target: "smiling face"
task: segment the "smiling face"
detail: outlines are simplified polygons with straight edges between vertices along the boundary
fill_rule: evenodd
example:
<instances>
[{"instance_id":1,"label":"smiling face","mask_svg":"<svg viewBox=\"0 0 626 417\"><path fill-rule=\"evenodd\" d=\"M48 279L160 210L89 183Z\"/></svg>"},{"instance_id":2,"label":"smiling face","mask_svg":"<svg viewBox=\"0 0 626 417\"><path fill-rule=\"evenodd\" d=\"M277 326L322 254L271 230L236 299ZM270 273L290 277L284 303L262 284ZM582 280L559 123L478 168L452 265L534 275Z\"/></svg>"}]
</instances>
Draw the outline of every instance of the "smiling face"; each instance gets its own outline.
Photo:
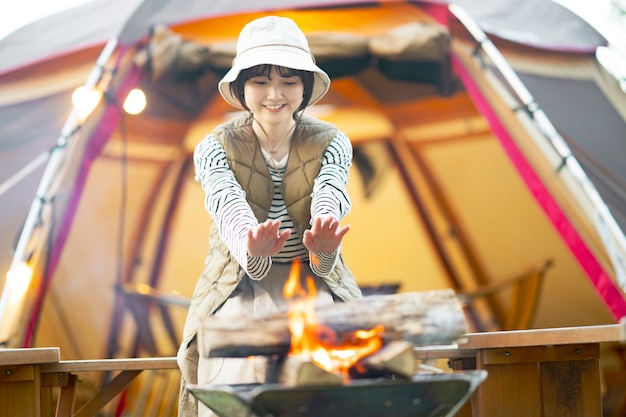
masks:
<instances>
[{"instance_id":1,"label":"smiling face","mask_svg":"<svg viewBox=\"0 0 626 417\"><path fill-rule=\"evenodd\" d=\"M293 116L300 108L303 101L304 84L301 78L294 72L284 68L271 66L268 70L255 72L244 82L243 91L246 107L253 113L256 120L266 126L287 123L291 123Z\"/></svg>"},{"instance_id":2,"label":"smiling face","mask_svg":"<svg viewBox=\"0 0 626 417\"><path fill-rule=\"evenodd\" d=\"M252 108L253 102L257 99L257 95L262 88L267 88L272 82L283 83L282 87L278 92L284 94L289 90L293 90L302 88L298 99L299 103L295 109L292 109L292 115L296 118L294 113L302 110L308 105L311 98L314 80L314 76L312 72L291 69L267 64L263 64L254 67L242 70L236 80L230 84L230 92L239 101L243 108L254 113ZM295 81L296 85L289 86L289 83ZM297 85L300 80L301 87ZM253 84L252 82L253 77L255 79Z\"/></svg>"}]
</instances>

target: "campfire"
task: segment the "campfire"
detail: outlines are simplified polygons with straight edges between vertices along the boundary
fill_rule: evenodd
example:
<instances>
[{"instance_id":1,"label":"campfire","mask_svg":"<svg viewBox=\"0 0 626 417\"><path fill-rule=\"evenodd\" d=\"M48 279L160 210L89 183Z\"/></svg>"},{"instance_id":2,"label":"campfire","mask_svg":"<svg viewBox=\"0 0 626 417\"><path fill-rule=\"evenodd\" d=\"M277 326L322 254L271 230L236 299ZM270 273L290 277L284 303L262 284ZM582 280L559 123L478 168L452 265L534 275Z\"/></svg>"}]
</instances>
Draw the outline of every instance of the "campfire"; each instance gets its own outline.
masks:
<instances>
[{"instance_id":1,"label":"campfire","mask_svg":"<svg viewBox=\"0 0 626 417\"><path fill-rule=\"evenodd\" d=\"M289 301L287 310L256 315L204 320L199 333L199 353L209 357L245 357L262 355L271 359L266 383L223 386L191 386L187 388L198 398L222 417L247 416L344 416L360 408L362 416L446 416L461 405L486 376L483 370L472 373L445 373L419 372L414 353L416 347L454 344L467 330L463 310L452 290L444 290L368 296L353 302L339 302L327 305L316 305L316 289L310 276L302 280L300 264L295 261L283 293Z\"/></svg>"},{"instance_id":2,"label":"campfire","mask_svg":"<svg viewBox=\"0 0 626 417\"><path fill-rule=\"evenodd\" d=\"M315 313L315 303L316 291L313 279L308 276L306 280L306 288L301 285L300 272L300 262L294 262L289 278L284 289L284 296L291 301L288 313L288 319L291 340L288 355L292 358L301 358L304 362L309 361L326 372L337 374L349 379L350 370L363 358L376 352L382 347L383 343L381 336L384 326L378 325L371 329L360 329L340 336L333 329L318 322Z\"/></svg>"}]
</instances>

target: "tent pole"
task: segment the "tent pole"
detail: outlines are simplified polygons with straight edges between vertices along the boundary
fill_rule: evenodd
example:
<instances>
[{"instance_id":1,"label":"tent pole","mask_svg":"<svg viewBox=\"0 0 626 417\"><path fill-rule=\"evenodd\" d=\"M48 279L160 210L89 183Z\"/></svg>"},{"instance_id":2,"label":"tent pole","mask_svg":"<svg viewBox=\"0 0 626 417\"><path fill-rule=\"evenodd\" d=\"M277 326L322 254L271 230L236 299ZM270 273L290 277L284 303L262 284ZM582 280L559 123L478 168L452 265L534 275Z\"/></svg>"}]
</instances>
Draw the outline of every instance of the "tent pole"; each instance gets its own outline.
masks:
<instances>
[{"instance_id":1,"label":"tent pole","mask_svg":"<svg viewBox=\"0 0 626 417\"><path fill-rule=\"evenodd\" d=\"M85 120L80 120L78 108L74 107L63 128L56 145L51 149L49 160L28 213L17 244L0 300L0 345L8 344L16 334L19 320L23 316L22 311L30 282L16 282L18 281L31 278L16 275L11 276L12 272L18 271L31 260L34 251L28 252L27 247L31 240L35 230L42 219L43 208L48 201L49 194L59 169L63 164L69 141L81 127ZM108 41L87 78L85 87L96 89L105 71L105 66L119 44L117 38L113 38Z\"/></svg>"}]
</instances>

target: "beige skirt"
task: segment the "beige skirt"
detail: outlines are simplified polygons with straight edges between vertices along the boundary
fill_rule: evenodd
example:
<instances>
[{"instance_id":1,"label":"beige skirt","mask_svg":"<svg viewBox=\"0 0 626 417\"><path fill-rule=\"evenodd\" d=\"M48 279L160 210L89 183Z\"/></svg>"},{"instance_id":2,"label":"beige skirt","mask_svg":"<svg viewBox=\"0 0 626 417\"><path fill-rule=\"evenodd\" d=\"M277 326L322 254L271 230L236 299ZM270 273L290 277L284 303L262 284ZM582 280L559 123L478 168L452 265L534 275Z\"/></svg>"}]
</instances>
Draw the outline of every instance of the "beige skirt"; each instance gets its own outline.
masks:
<instances>
[{"instance_id":1,"label":"beige skirt","mask_svg":"<svg viewBox=\"0 0 626 417\"><path fill-rule=\"evenodd\" d=\"M287 301L283 294L283 288L291 270L291 264L281 264L275 263L267 277L261 280L252 280L246 275L237 288L229 298L212 317L216 320L225 317L287 309ZM208 358L201 355L198 364L198 384L203 385L254 383L261 383L265 381L268 367L267 358L260 356L245 358ZM317 295L316 303L329 304L333 302L332 293L324 281L313 274L308 265L302 264L301 276L310 276L314 278ZM202 404L199 404L198 417L211 417L216 416L210 409Z\"/></svg>"}]
</instances>

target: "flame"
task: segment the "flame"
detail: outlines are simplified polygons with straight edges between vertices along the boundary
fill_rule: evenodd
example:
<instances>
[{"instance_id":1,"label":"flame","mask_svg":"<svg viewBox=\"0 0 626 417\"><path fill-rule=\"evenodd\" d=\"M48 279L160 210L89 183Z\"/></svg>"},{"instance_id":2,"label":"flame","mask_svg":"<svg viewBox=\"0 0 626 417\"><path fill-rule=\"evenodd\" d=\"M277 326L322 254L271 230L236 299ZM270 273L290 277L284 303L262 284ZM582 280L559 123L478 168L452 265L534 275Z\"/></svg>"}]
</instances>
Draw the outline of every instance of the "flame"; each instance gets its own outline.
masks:
<instances>
[{"instance_id":1,"label":"flame","mask_svg":"<svg viewBox=\"0 0 626 417\"><path fill-rule=\"evenodd\" d=\"M384 326L377 326L368 330L358 330L346 336L340 337L330 328L318 323L315 312L316 291L313 278L308 275L306 279L306 290L302 287L300 278L301 264L296 260L293 264L289 277L283 289L285 297L290 300L288 316L291 336L290 355L308 355L315 364L328 372L339 373L347 376L349 371L360 359L377 351L382 347L382 340L380 336L384 330Z\"/></svg>"}]
</instances>

